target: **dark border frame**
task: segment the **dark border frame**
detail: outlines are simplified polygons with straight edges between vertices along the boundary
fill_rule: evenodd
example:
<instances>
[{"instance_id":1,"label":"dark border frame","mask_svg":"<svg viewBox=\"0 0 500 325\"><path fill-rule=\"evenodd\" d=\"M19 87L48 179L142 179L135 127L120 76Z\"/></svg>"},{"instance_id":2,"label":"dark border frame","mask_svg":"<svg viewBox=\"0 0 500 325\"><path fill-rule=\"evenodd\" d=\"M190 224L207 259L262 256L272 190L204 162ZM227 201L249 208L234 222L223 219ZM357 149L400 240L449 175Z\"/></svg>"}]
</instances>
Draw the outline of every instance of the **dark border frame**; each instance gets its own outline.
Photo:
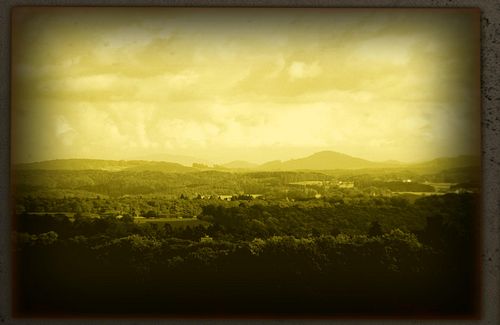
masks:
<instances>
[{"instance_id":1,"label":"dark border frame","mask_svg":"<svg viewBox=\"0 0 500 325\"><path fill-rule=\"evenodd\" d=\"M5 324L50 323L54 322L62 324L69 322L80 324L92 324L112 323L127 324L150 323L154 320L113 319L109 318L101 319L12 319L11 282L12 269L11 256L10 183L10 12L14 6L129 6L222 7L307 7L372 8L479 8L481 12L481 100L482 128L482 218L481 227L482 239L480 256L481 272L481 296L482 306L479 320L438 320L419 320L357 319L355 324L385 324L389 322L393 324L438 324L442 323L457 324L500 324L500 276L499 272L500 258L499 238L500 228L498 217L500 213L500 80L500 14L500 4L493 0L414 0L404 1L376 0L289 0L238 0L218 0L214 1L200 0L89 0L2 0L0 4L0 62L1 66L0 87L0 279L0 322ZM351 323L355 320L342 319L333 320L316 320L315 323L334 323L338 324ZM197 324L202 320L173 320L163 320L170 324L182 322ZM287 323L307 323L306 319L298 320L286 320ZM232 321L248 323L258 320L234 320ZM217 323L223 320L211 320L204 323Z\"/></svg>"}]
</instances>

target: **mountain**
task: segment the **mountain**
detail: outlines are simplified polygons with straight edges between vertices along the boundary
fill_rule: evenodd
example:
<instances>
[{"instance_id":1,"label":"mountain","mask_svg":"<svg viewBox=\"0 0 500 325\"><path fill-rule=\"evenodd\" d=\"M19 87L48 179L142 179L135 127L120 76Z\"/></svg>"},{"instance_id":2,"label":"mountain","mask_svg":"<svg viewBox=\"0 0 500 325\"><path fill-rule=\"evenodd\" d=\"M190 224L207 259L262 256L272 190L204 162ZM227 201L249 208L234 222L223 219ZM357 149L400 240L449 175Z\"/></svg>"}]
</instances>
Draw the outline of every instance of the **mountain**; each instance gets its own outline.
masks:
<instances>
[{"instance_id":1,"label":"mountain","mask_svg":"<svg viewBox=\"0 0 500 325\"><path fill-rule=\"evenodd\" d=\"M181 165L181 164L166 162L135 160L125 161L89 159L58 159L39 162L18 164L14 166L15 169L20 170L94 170L117 171L147 171L176 172L188 172L197 171L197 169Z\"/></svg>"},{"instance_id":2,"label":"mountain","mask_svg":"<svg viewBox=\"0 0 500 325\"><path fill-rule=\"evenodd\" d=\"M399 168L418 170L422 172L437 172L450 169L468 167L480 167L480 156L470 156L444 157L424 162L411 164L395 161L375 162L332 151L322 151L306 157L284 161L272 161L259 165L244 161L234 161L218 166L224 170L239 170L282 171L305 170L343 170L366 169ZM162 161L128 160L129 161L119 160L79 159L59 159L39 162L18 164L13 167L19 170L94 170L117 171L158 171L168 173L179 173L200 171L205 169L185 166L178 163Z\"/></svg>"},{"instance_id":3,"label":"mountain","mask_svg":"<svg viewBox=\"0 0 500 325\"><path fill-rule=\"evenodd\" d=\"M304 158L288 160L283 162L281 161L272 161L258 166L258 170L274 170L278 171L295 170L310 170L361 169L392 168L403 168L418 169L426 171L437 171L449 169L476 166L480 166L480 156L465 155L454 157L444 157L420 163L403 163L398 161L392 160L381 162L375 162L363 159L332 151L322 151Z\"/></svg>"},{"instance_id":4,"label":"mountain","mask_svg":"<svg viewBox=\"0 0 500 325\"><path fill-rule=\"evenodd\" d=\"M219 166L230 169L252 169L258 167L258 165L256 164L245 161L237 160L238 161L233 161Z\"/></svg>"},{"instance_id":5,"label":"mountain","mask_svg":"<svg viewBox=\"0 0 500 325\"><path fill-rule=\"evenodd\" d=\"M398 166L394 163L384 163L374 162L340 153L332 151L322 151L307 157L298 159L294 159L282 162L278 161L269 162L259 166L259 169L280 170L322 170L345 169L353 169L376 168Z\"/></svg>"}]
</instances>

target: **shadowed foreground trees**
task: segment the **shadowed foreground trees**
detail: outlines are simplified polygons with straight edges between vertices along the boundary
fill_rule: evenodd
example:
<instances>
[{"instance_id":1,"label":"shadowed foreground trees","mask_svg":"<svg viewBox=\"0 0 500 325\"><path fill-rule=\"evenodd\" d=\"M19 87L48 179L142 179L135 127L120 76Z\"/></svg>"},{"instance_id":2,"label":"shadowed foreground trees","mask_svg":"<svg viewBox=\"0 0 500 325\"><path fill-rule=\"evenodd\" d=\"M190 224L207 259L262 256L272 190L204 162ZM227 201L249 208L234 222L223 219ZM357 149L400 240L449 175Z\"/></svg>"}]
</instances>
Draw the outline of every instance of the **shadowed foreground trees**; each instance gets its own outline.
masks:
<instances>
[{"instance_id":1,"label":"shadowed foreground trees","mask_svg":"<svg viewBox=\"0 0 500 325\"><path fill-rule=\"evenodd\" d=\"M20 307L23 313L61 312L66 313L164 313L168 314L267 313L376 313L460 313L470 311L471 281L461 259L453 260L445 259L446 253L420 243L414 235L398 230L376 237L343 235L302 238L279 236L245 242L222 242L201 243L173 238L164 240L136 235L114 239L99 237L88 238L83 236L61 239L53 232L36 235L20 235L18 239L19 281L19 290L22 300Z\"/></svg>"},{"instance_id":2,"label":"shadowed foreground trees","mask_svg":"<svg viewBox=\"0 0 500 325\"><path fill-rule=\"evenodd\" d=\"M73 315L102 313L110 314L217 315L337 315L341 314L398 315L468 315L475 311L475 241L473 235L475 198L470 195L451 195L417 200L415 204L406 204L404 209L388 205L349 205L321 206L301 204L277 208L272 205L207 205L201 214L210 222L208 227L174 228L168 224L136 223L126 219L77 217L73 222L61 216L27 215L20 217L16 237L16 310L23 315L36 315L48 313ZM400 222L406 229L391 227L393 214L399 210L421 221ZM334 235L328 233L333 226L341 231ZM208 233L212 241L199 242ZM376 210L376 220L368 214ZM360 216L351 221L348 216Z\"/></svg>"}]
</instances>

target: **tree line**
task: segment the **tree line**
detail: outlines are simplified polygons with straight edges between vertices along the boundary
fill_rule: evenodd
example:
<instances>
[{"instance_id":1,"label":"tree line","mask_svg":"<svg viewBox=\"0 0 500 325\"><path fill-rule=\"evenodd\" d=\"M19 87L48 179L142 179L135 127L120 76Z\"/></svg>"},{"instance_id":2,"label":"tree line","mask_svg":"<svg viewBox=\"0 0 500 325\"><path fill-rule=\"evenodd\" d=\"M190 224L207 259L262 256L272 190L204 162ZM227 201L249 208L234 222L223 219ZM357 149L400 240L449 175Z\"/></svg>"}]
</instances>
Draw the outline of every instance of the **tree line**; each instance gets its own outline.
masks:
<instances>
[{"instance_id":1,"label":"tree line","mask_svg":"<svg viewBox=\"0 0 500 325\"><path fill-rule=\"evenodd\" d=\"M439 314L464 315L474 311L475 270L474 265L477 197L472 194L448 194L421 198L412 203L402 199L393 198L352 201L337 199L298 202L254 200L223 201L219 200L183 200L199 203L201 225L194 227L174 227L169 223L138 223L129 218L75 216L73 221L67 215L22 213L17 219L16 228L17 293L17 308L24 313L137 313L206 315L229 314L238 315L276 313L321 315L359 313L402 313L406 315Z\"/></svg>"}]
</instances>

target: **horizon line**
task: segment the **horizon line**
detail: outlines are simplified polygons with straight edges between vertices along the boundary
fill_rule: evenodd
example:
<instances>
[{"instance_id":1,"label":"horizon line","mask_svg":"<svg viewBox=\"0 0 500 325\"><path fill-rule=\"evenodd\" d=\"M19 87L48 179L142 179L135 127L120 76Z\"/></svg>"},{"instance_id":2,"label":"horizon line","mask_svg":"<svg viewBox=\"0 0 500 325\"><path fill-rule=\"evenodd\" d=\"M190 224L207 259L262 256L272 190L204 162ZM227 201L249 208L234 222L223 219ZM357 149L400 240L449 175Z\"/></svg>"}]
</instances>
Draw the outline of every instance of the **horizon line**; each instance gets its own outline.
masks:
<instances>
[{"instance_id":1,"label":"horizon line","mask_svg":"<svg viewBox=\"0 0 500 325\"><path fill-rule=\"evenodd\" d=\"M437 159L465 157L481 157L481 154L465 153L461 153L456 155L436 156L432 158L421 160L411 161L407 161L396 159L376 160L372 160L357 156L347 154L332 150L322 150L305 156L288 159L278 159L270 160L260 163L252 161L240 159L237 159L224 162L214 162L209 159L200 158L199 161L194 161L190 164L185 164L172 160L142 159L132 158L128 159L118 158L101 158L79 157L57 158L53 158L40 160L24 161L15 161L11 156L10 165L14 165L29 164L61 160L89 160L112 161L133 161L156 162L162 162L173 163L188 167L192 167L193 163L214 167L229 164L235 162L242 162L256 165L256 167L272 162L284 162L308 158L317 154L325 152L340 154L351 158L360 159L375 163L387 163L416 164L432 161ZM192 157L195 160L199 158Z\"/></svg>"}]
</instances>

